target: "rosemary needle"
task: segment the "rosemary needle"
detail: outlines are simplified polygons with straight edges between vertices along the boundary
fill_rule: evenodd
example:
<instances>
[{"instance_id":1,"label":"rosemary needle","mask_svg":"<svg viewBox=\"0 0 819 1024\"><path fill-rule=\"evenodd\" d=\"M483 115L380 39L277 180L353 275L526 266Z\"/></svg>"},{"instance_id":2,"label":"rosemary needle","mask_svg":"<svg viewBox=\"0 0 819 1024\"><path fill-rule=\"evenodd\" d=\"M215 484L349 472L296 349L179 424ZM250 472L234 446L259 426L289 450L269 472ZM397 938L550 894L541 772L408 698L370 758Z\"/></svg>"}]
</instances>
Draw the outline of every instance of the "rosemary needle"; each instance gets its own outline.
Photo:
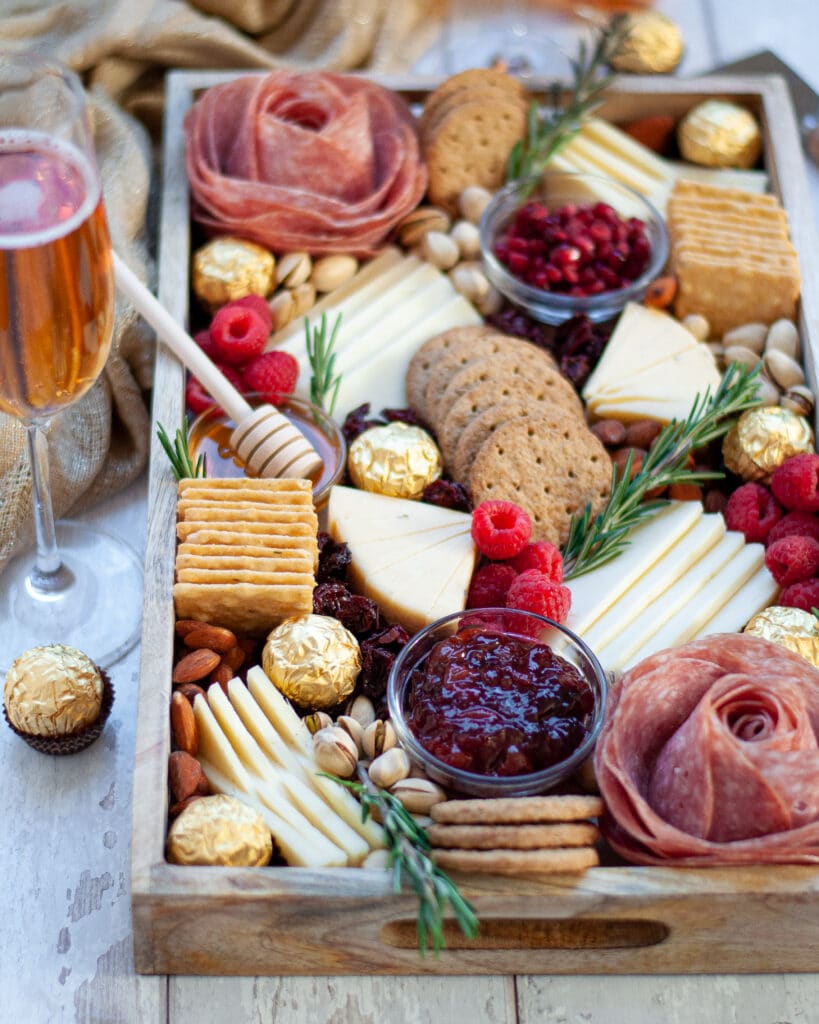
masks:
<instances>
[{"instance_id":1,"label":"rosemary needle","mask_svg":"<svg viewBox=\"0 0 819 1024\"><path fill-rule=\"evenodd\" d=\"M341 381L341 374L334 374L336 355L334 349L342 317L339 313L328 338L326 314L322 314L320 323L311 330L309 320L305 317L306 350L311 370L310 392L312 401L330 415L333 414ZM329 399L329 407L325 404Z\"/></svg>"},{"instance_id":2,"label":"rosemary needle","mask_svg":"<svg viewBox=\"0 0 819 1024\"><path fill-rule=\"evenodd\" d=\"M190 451L190 438L187 429L178 429L172 443L165 429L161 423L157 423L157 436L171 464L172 470L176 479L194 478L207 476L205 459L203 454L199 455L195 462Z\"/></svg>"}]
</instances>

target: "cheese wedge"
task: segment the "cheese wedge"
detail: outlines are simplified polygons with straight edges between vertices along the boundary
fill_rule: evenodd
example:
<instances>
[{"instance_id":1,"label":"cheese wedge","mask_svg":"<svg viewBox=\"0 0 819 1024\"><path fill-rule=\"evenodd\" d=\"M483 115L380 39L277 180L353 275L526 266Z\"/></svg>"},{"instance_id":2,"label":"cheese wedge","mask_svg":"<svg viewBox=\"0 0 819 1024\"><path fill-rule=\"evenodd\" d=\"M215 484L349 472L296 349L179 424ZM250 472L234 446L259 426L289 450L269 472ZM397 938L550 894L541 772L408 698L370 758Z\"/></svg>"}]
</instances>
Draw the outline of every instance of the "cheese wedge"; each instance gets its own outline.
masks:
<instances>
[{"instance_id":1,"label":"cheese wedge","mask_svg":"<svg viewBox=\"0 0 819 1024\"><path fill-rule=\"evenodd\" d=\"M618 557L594 570L566 582L572 594L571 610L566 624L572 630L582 636L640 579L703 517L703 510L700 502L673 502L656 513L651 519L635 528L629 535L629 544Z\"/></svg>"},{"instance_id":2,"label":"cheese wedge","mask_svg":"<svg viewBox=\"0 0 819 1024\"><path fill-rule=\"evenodd\" d=\"M415 632L444 615L464 609L476 555L471 536L471 517L467 514L420 503L337 486L331 490L328 512L328 527L335 541L348 543L352 556L350 574L354 589L378 602L387 618Z\"/></svg>"},{"instance_id":3,"label":"cheese wedge","mask_svg":"<svg viewBox=\"0 0 819 1024\"><path fill-rule=\"evenodd\" d=\"M780 589L764 564L694 637L698 638L718 633L739 632L755 614L774 603Z\"/></svg>"},{"instance_id":4,"label":"cheese wedge","mask_svg":"<svg viewBox=\"0 0 819 1024\"><path fill-rule=\"evenodd\" d=\"M703 344L695 343L694 346L669 356L661 362L643 367L617 381L608 381L596 394L608 400L617 400L658 396L668 402L687 401L689 407L695 395L710 386L712 392L718 387L721 379L711 351Z\"/></svg>"}]
</instances>

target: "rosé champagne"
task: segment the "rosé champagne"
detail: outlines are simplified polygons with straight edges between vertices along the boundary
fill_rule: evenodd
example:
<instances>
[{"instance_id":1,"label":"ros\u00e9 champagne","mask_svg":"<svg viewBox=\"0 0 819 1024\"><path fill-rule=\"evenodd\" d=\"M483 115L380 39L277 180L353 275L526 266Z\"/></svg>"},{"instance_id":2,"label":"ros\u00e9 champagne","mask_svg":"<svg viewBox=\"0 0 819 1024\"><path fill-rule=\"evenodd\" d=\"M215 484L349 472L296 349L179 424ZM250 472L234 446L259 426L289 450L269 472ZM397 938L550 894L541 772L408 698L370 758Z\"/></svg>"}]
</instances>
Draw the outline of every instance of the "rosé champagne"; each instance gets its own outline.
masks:
<instances>
[{"instance_id":1,"label":"ros\u00e9 champagne","mask_svg":"<svg viewBox=\"0 0 819 1024\"><path fill-rule=\"evenodd\" d=\"M0 128L0 410L27 421L44 420L82 396L100 375L109 350L113 326L114 292L110 243L98 176L88 158L78 148L37 131Z\"/></svg>"}]
</instances>

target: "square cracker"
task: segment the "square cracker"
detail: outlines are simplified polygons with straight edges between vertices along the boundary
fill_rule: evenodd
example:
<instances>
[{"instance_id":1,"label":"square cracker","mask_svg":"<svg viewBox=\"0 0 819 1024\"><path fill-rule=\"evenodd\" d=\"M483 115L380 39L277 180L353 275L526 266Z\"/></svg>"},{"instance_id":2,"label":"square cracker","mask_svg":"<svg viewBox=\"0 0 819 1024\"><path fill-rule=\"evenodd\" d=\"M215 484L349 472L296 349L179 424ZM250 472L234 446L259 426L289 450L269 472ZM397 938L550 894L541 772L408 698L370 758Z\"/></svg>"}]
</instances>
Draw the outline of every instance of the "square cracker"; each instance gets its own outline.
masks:
<instances>
[{"instance_id":1,"label":"square cracker","mask_svg":"<svg viewBox=\"0 0 819 1024\"><path fill-rule=\"evenodd\" d=\"M288 617L305 614L312 611L312 584L303 586L258 584L244 582L232 584L177 582L173 590L177 618L188 618L221 625L238 633L264 634Z\"/></svg>"},{"instance_id":2,"label":"square cracker","mask_svg":"<svg viewBox=\"0 0 819 1024\"><path fill-rule=\"evenodd\" d=\"M205 542L204 537L222 536L227 537L233 535L245 537L252 535L272 543L286 537L300 538L306 543L310 537L315 545L315 529L311 524L301 521L260 521L250 522L238 520L226 520L217 514L214 518L208 518L181 522L177 523L177 537L181 540L190 539L195 535L199 537L199 542Z\"/></svg>"},{"instance_id":3,"label":"square cracker","mask_svg":"<svg viewBox=\"0 0 819 1024\"><path fill-rule=\"evenodd\" d=\"M237 477L209 478L185 478L179 481L178 491L180 495L192 492L197 492L205 490L216 490L227 493L236 490L252 490L260 495L301 491L312 495L312 486L310 481L300 478L259 478Z\"/></svg>"},{"instance_id":4,"label":"square cracker","mask_svg":"<svg viewBox=\"0 0 819 1024\"><path fill-rule=\"evenodd\" d=\"M276 557L242 554L221 555L217 554L184 553L180 552L176 556L175 567L178 579L182 579L180 572L184 570L194 570L243 572L301 574L312 577L312 562L306 554L298 557ZM248 549L236 549L245 553Z\"/></svg>"}]
</instances>

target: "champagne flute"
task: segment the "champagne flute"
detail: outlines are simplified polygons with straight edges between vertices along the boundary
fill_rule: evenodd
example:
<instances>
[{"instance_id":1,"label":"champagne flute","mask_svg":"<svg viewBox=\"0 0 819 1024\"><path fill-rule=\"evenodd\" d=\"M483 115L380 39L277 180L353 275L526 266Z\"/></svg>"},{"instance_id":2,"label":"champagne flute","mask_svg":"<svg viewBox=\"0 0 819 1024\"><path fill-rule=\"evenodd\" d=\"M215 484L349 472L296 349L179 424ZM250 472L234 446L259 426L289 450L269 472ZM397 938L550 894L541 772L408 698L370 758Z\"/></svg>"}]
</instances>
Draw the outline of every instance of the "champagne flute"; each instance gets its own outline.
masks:
<instances>
[{"instance_id":1,"label":"champagne flute","mask_svg":"<svg viewBox=\"0 0 819 1024\"><path fill-rule=\"evenodd\" d=\"M73 73L56 62L27 54L0 53L0 411L18 419L25 427L30 460L37 554L18 556L0 576L0 665L7 665L27 647L44 643L66 643L84 650L100 667L107 667L132 648L138 638L141 614L142 574L140 559L128 543L104 531L69 521L55 525L50 491L47 434L49 422L90 390L102 371L111 345L114 311L114 286L111 249L99 178L81 84Z\"/></svg>"}]
</instances>

